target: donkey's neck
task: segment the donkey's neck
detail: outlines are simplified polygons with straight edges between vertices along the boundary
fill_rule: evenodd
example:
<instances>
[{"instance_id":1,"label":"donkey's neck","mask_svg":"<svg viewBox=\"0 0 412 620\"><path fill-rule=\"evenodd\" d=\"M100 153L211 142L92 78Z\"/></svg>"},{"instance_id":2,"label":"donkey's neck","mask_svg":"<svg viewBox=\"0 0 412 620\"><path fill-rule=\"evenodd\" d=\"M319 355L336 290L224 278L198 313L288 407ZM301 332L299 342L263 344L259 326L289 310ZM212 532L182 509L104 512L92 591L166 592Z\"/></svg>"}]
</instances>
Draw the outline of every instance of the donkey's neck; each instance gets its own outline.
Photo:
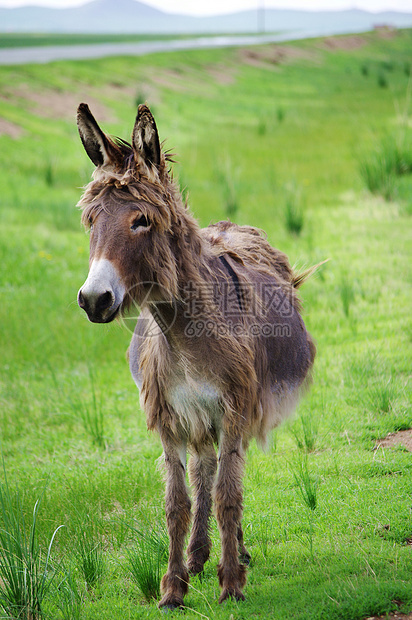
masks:
<instances>
[{"instance_id":1,"label":"donkey's neck","mask_svg":"<svg viewBox=\"0 0 412 620\"><path fill-rule=\"evenodd\" d=\"M171 236L174 252L178 277L177 286L177 294L171 299L149 299L148 308L172 348L175 346L192 349L194 334L193 328L196 323L216 320L216 308L213 298L213 288L218 281L222 266L220 261L214 254L209 243L202 235L197 222L193 222L189 214L187 234L182 234L181 230L175 235Z\"/></svg>"}]
</instances>

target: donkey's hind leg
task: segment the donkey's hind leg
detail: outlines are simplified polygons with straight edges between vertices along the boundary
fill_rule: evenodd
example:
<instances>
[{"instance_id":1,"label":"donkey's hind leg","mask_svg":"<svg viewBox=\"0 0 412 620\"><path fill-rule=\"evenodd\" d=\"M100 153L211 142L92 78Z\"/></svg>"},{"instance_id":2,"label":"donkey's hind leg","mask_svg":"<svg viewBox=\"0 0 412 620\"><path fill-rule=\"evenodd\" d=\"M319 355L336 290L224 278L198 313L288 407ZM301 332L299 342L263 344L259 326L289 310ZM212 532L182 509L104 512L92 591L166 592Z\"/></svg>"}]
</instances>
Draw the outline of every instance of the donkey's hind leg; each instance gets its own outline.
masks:
<instances>
[{"instance_id":1,"label":"donkey's hind leg","mask_svg":"<svg viewBox=\"0 0 412 620\"><path fill-rule=\"evenodd\" d=\"M188 556L188 568L190 573L194 575L201 573L205 563L209 557L211 546L211 542L209 528L209 519L211 514L212 502L212 490L217 467L217 460L215 450L211 440L199 448L197 452L190 457L189 464L189 479L193 490L194 500L194 516L191 534L187 550Z\"/></svg>"},{"instance_id":2,"label":"donkey's hind leg","mask_svg":"<svg viewBox=\"0 0 412 620\"><path fill-rule=\"evenodd\" d=\"M222 554L218 570L219 583L222 589L219 604L228 598L233 598L237 600L244 600L242 589L246 582L246 569L244 565L239 563L238 550L238 534L241 523L243 508L243 497L242 482L244 463L242 442L240 438L223 434L220 444L219 468L214 493L216 515L221 537Z\"/></svg>"},{"instance_id":3,"label":"donkey's hind leg","mask_svg":"<svg viewBox=\"0 0 412 620\"><path fill-rule=\"evenodd\" d=\"M190 513L191 503L187 492L185 478L186 445L177 445L167 437L161 436L164 451L166 475L166 501L165 506L167 525L169 537L169 556L168 569L161 582L161 589L163 596L158 607L173 609L183 605L183 598L188 589L189 575L184 562L184 542L190 523Z\"/></svg>"}]
</instances>

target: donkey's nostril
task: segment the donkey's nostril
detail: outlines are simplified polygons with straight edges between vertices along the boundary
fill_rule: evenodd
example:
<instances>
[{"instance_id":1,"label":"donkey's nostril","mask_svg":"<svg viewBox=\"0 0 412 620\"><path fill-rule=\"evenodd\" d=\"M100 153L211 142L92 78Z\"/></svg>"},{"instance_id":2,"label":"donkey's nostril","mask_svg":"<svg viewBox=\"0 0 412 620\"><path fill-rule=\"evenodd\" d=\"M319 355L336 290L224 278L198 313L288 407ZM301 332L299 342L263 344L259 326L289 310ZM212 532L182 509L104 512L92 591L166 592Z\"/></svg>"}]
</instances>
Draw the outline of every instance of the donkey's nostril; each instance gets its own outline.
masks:
<instances>
[{"instance_id":1,"label":"donkey's nostril","mask_svg":"<svg viewBox=\"0 0 412 620\"><path fill-rule=\"evenodd\" d=\"M80 290L78 294L78 304L80 308L84 309L86 305L86 303L82 293L81 290Z\"/></svg>"},{"instance_id":2,"label":"donkey's nostril","mask_svg":"<svg viewBox=\"0 0 412 620\"><path fill-rule=\"evenodd\" d=\"M106 292L100 295L96 301L96 303L95 310L99 312L100 311L101 312L111 307L114 303L115 299L113 293L110 291L106 291Z\"/></svg>"}]
</instances>

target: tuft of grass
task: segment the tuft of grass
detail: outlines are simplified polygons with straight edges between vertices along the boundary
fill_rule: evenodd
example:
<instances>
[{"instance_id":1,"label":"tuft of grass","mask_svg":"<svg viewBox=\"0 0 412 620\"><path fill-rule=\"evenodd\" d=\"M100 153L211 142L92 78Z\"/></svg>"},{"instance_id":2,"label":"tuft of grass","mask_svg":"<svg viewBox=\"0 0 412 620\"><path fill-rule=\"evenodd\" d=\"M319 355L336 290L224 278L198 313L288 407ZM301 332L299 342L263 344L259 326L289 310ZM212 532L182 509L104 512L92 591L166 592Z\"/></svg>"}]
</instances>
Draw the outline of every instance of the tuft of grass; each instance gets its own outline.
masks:
<instances>
[{"instance_id":1,"label":"tuft of grass","mask_svg":"<svg viewBox=\"0 0 412 620\"><path fill-rule=\"evenodd\" d=\"M393 72L395 68L395 62L386 60L381 62L381 66L382 70L390 72Z\"/></svg>"},{"instance_id":2,"label":"tuft of grass","mask_svg":"<svg viewBox=\"0 0 412 620\"><path fill-rule=\"evenodd\" d=\"M392 410L394 402L397 396L397 392L391 376L388 380L385 376L378 378L378 380L368 387L367 396L369 404L373 410L382 413L388 413Z\"/></svg>"},{"instance_id":3,"label":"tuft of grass","mask_svg":"<svg viewBox=\"0 0 412 620\"><path fill-rule=\"evenodd\" d=\"M259 513L259 515L248 524L248 538L251 538L258 548L263 558L267 560L269 556L273 542L273 533L275 528L272 515L265 513Z\"/></svg>"},{"instance_id":4,"label":"tuft of grass","mask_svg":"<svg viewBox=\"0 0 412 620\"><path fill-rule=\"evenodd\" d=\"M377 81L379 88L385 89L388 88L389 85L387 77L382 69L378 74Z\"/></svg>"},{"instance_id":5,"label":"tuft of grass","mask_svg":"<svg viewBox=\"0 0 412 620\"><path fill-rule=\"evenodd\" d=\"M48 187L52 187L55 183L55 177L53 163L51 159L50 159L46 162L44 170L44 176L45 182Z\"/></svg>"},{"instance_id":6,"label":"tuft of grass","mask_svg":"<svg viewBox=\"0 0 412 620\"><path fill-rule=\"evenodd\" d=\"M0 484L0 606L8 618L23 618L29 620L37 620L44 617L44 600L49 591L54 576L50 566L50 556L53 543L60 526L54 531L44 558L38 542L37 529L40 498L35 503L32 519L29 526L26 522L21 499L18 492L12 492L5 476L5 482Z\"/></svg>"},{"instance_id":7,"label":"tuft of grass","mask_svg":"<svg viewBox=\"0 0 412 620\"><path fill-rule=\"evenodd\" d=\"M280 106L279 106L276 111L276 117L279 124L283 123L283 122L285 119L286 113L284 108Z\"/></svg>"},{"instance_id":8,"label":"tuft of grass","mask_svg":"<svg viewBox=\"0 0 412 620\"><path fill-rule=\"evenodd\" d=\"M234 219L239 211L238 183L237 174L230 159L227 159L223 168L218 172L218 176L222 191L224 204L224 209L226 216L230 219Z\"/></svg>"},{"instance_id":9,"label":"tuft of grass","mask_svg":"<svg viewBox=\"0 0 412 620\"><path fill-rule=\"evenodd\" d=\"M160 594L160 582L163 571L168 559L169 538L165 526L158 528L154 528L147 513L142 513L142 522L136 525L126 524L136 537L135 545L127 551L127 569L138 586L146 600L158 599ZM153 512L149 512L153 517Z\"/></svg>"},{"instance_id":10,"label":"tuft of grass","mask_svg":"<svg viewBox=\"0 0 412 620\"><path fill-rule=\"evenodd\" d=\"M104 574L106 569L106 564L103 552L102 543L93 536L88 531L83 531L78 538L77 553L77 560L79 568L83 576L87 586L87 589L91 589L94 587Z\"/></svg>"},{"instance_id":11,"label":"tuft of grass","mask_svg":"<svg viewBox=\"0 0 412 620\"><path fill-rule=\"evenodd\" d=\"M145 515L144 522L137 526L126 523L127 527L135 534L137 535L138 540L143 541L146 548L151 549L155 555L160 554L163 563L167 562L168 556L169 538L165 526L154 529L150 524L150 519Z\"/></svg>"},{"instance_id":12,"label":"tuft of grass","mask_svg":"<svg viewBox=\"0 0 412 620\"><path fill-rule=\"evenodd\" d=\"M72 570L63 570L62 574L58 578L56 577L55 589L56 593L56 605L59 611L59 616L63 620L80 620L84 598L82 593L79 589Z\"/></svg>"},{"instance_id":13,"label":"tuft of grass","mask_svg":"<svg viewBox=\"0 0 412 620\"><path fill-rule=\"evenodd\" d=\"M106 563L101 540L97 523L97 516L95 512L93 515L89 509L84 509L77 512L73 518L74 524L74 533L75 543L74 548L75 552L76 564L86 584L87 589L90 590L94 588L106 571Z\"/></svg>"},{"instance_id":14,"label":"tuft of grass","mask_svg":"<svg viewBox=\"0 0 412 620\"><path fill-rule=\"evenodd\" d=\"M303 545L303 546L308 548L311 561L314 562L314 519L315 517L314 512L311 508L307 513L308 521L308 526L306 531L301 534L297 534L297 537Z\"/></svg>"},{"instance_id":15,"label":"tuft of grass","mask_svg":"<svg viewBox=\"0 0 412 620\"><path fill-rule=\"evenodd\" d=\"M155 544L155 539L142 537L136 542L135 547L127 551L127 567L128 571L138 586L143 595L148 602L159 599L160 594L160 584L165 560L164 555L164 548L160 538Z\"/></svg>"},{"instance_id":16,"label":"tuft of grass","mask_svg":"<svg viewBox=\"0 0 412 620\"><path fill-rule=\"evenodd\" d=\"M343 309L345 316L349 319L351 307L355 300L355 288L352 280L348 278L347 274L342 274L341 280L339 286L339 291Z\"/></svg>"},{"instance_id":17,"label":"tuft of grass","mask_svg":"<svg viewBox=\"0 0 412 620\"><path fill-rule=\"evenodd\" d=\"M390 167L398 177L412 174L412 141L411 134L406 132L394 137L389 136L383 143L383 148L387 155L387 159Z\"/></svg>"},{"instance_id":18,"label":"tuft of grass","mask_svg":"<svg viewBox=\"0 0 412 620\"><path fill-rule=\"evenodd\" d=\"M410 133L405 130L398 134L391 134L385 137L374 151L361 159L359 163L359 168L361 176L370 192L374 194L380 194L388 201L394 199L397 178L412 173L412 141Z\"/></svg>"},{"instance_id":19,"label":"tuft of grass","mask_svg":"<svg viewBox=\"0 0 412 620\"><path fill-rule=\"evenodd\" d=\"M369 74L369 67L365 62L361 67L361 74L365 77L367 77Z\"/></svg>"},{"instance_id":20,"label":"tuft of grass","mask_svg":"<svg viewBox=\"0 0 412 620\"><path fill-rule=\"evenodd\" d=\"M105 426L104 413L103 408L102 399L97 397L95 386L95 382L94 375L89 367L90 395L89 399L77 397L69 396L69 400L72 410L77 418L81 421L84 428L87 433L91 438L93 443L100 448L106 448Z\"/></svg>"},{"instance_id":21,"label":"tuft of grass","mask_svg":"<svg viewBox=\"0 0 412 620\"><path fill-rule=\"evenodd\" d=\"M309 413L305 414L302 414L299 419L300 425L295 425L290 429L295 440L297 446L301 451L312 452L315 450L318 436L319 422L314 416Z\"/></svg>"},{"instance_id":22,"label":"tuft of grass","mask_svg":"<svg viewBox=\"0 0 412 620\"><path fill-rule=\"evenodd\" d=\"M285 201L284 205L285 221L286 227L289 233L297 236L301 234L304 224L304 214L302 204L302 192L300 187L295 183L291 183L286 186L285 191Z\"/></svg>"},{"instance_id":23,"label":"tuft of grass","mask_svg":"<svg viewBox=\"0 0 412 620\"><path fill-rule=\"evenodd\" d=\"M313 512L317 506L317 492L318 482L316 478L310 473L309 468L308 458L307 454L301 455L296 459L295 463L292 467L292 472L300 494L306 506Z\"/></svg>"},{"instance_id":24,"label":"tuft of grass","mask_svg":"<svg viewBox=\"0 0 412 620\"><path fill-rule=\"evenodd\" d=\"M378 151L361 160L359 164L359 168L360 174L368 190L373 194L382 195L385 200L389 201L393 199L396 178L394 172L391 168L384 152Z\"/></svg>"}]
</instances>

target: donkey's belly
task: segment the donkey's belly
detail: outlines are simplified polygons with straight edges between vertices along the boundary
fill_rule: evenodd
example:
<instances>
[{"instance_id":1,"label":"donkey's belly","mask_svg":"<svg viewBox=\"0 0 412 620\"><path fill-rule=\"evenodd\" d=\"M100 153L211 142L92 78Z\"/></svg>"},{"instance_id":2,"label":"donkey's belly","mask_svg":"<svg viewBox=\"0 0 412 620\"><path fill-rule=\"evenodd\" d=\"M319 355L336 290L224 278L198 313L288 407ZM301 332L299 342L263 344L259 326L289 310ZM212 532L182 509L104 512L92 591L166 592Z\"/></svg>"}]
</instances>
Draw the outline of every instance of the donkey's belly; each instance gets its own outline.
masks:
<instances>
[{"instance_id":1,"label":"donkey's belly","mask_svg":"<svg viewBox=\"0 0 412 620\"><path fill-rule=\"evenodd\" d=\"M173 383L166 393L166 400L177 416L183 431L187 436L190 441L191 437L198 437L213 430L218 436L221 423L222 413L222 402L221 395L218 389L210 383L206 381L196 380L192 380Z\"/></svg>"}]
</instances>

